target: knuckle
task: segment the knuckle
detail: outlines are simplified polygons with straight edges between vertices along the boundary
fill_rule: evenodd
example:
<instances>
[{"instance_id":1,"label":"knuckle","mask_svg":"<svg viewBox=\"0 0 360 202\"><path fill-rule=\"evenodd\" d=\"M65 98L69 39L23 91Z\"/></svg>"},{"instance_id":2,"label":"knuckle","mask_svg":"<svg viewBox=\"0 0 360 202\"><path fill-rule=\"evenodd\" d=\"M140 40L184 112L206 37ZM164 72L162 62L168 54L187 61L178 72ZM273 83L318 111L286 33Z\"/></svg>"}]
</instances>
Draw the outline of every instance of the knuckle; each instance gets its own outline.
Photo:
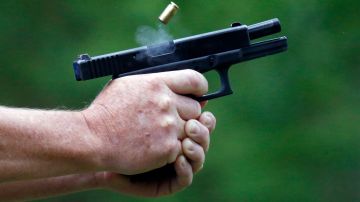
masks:
<instances>
[{"instance_id":1,"label":"knuckle","mask_svg":"<svg viewBox=\"0 0 360 202\"><path fill-rule=\"evenodd\" d=\"M169 97L171 96L166 95L162 96L159 100L158 105L161 110L166 111L170 109L173 104L173 100Z\"/></svg>"},{"instance_id":2,"label":"knuckle","mask_svg":"<svg viewBox=\"0 0 360 202\"><path fill-rule=\"evenodd\" d=\"M174 139L169 139L166 144L166 147L167 153L172 153L175 149L177 145L177 141L174 141Z\"/></svg>"},{"instance_id":3,"label":"knuckle","mask_svg":"<svg viewBox=\"0 0 360 202\"><path fill-rule=\"evenodd\" d=\"M163 121L161 123L161 127L166 130L170 130L176 127L176 125L175 120L171 117L165 117Z\"/></svg>"}]
</instances>

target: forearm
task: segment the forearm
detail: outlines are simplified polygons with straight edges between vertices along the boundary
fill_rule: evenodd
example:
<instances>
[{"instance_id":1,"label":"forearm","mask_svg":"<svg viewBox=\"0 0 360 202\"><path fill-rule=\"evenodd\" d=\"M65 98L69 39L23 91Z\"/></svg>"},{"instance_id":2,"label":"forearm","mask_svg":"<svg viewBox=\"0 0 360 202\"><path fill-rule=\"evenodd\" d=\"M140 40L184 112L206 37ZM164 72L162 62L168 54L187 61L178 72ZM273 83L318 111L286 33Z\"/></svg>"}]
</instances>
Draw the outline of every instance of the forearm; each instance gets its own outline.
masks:
<instances>
[{"instance_id":1,"label":"forearm","mask_svg":"<svg viewBox=\"0 0 360 202\"><path fill-rule=\"evenodd\" d=\"M91 135L80 112L64 111L53 111L22 109L16 109L0 107L0 182L16 180L30 179L59 176L70 174L89 172L97 169L96 167L98 142L95 137Z\"/></svg>"},{"instance_id":2,"label":"forearm","mask_svg":"<svg viewBox=\"0 0 360 202\"><path fill-rule=\"evenodd\" d=\"M99 186L93 174L89 173L90 174L81 174L65 176L34 180L26 181L20 181L0 184L0 201L20 201L37 199L76 192L92 189L98 188Z\"/></svg>"}]
</instances>

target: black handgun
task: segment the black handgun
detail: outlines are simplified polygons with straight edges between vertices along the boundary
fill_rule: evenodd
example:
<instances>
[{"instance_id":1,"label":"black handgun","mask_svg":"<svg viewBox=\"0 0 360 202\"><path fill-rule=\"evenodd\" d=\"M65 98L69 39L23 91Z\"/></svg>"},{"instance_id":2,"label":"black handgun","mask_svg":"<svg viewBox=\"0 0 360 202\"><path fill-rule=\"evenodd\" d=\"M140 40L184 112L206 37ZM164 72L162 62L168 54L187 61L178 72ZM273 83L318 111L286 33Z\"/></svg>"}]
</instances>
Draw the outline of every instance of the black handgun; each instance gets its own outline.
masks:
<instances>
[{"instance_id":1,"label":"black handgun","mask_svg":"<svg viewBox=\"0 0 360 202\"><path fill-rule=\"evenodd\" d=\"M231 94L232 92L228 76L228 71L231 65L245 61L281 52L287 50L287 39L285 36L258 42L251 43L252 40L269 35L280 32L281 28L280 23L278 19L273 19L248 26L240 23L233 23L230 28L215 31L188 37L153 45L146 46L108 54L92 57L87 54L82 54L74 61L73 66L75 73L76 80L86 80L111 75L115 78L131 75L188 69L192 69L202 73L212 70L216 70L220 76L221 82L221 87L218 91L199 97L193 98L199 101L208 100Z\"/></svg>"}]
</instances>

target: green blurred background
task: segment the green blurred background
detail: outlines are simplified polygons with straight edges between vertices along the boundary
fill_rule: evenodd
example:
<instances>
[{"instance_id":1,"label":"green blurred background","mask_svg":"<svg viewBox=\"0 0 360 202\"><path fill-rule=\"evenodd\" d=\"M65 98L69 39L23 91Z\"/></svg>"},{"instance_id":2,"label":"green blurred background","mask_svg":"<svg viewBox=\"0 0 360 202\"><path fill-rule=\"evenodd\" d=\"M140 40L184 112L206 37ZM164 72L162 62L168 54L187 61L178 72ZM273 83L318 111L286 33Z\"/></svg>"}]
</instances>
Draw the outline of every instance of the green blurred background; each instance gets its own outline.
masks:
<instances>
[{"instance_id":1,"label":"green blurred background","mask_svg":"<svg viewBox=\"0 0 360 202\"><path fill-rule=\"evenodd\" d=\"M177 0L180 11L167 28L172 35L177 38L224 28L235 21L250 24L277 17L281 20L283 29L281 35L289 36L289 52L233 66L230 72L234 95L211 101L206 108L216 115L218 122L217 128L212 137L212 143L203 171L196 176L191 187L173 196L148 201L360 201L360 61L359 57L360 47L360 0L302 0L292 1L278 0L256 1L234 0L223 1L195 0ZM149 1L142 0L90 1L40 1L36 0L12 1L8 0L1 3L0 12L0 80L1 84L0 104L15 107L80 109L88 105L101 89L109 78L80 82L75 81L72 69L72 62L79 53L95 55L136 47L135 32L140 25L157 26L157 17L169 2L161 0ZM140 201L144 200L106 191L90 191L39 201ZM210 85L218 86L217 79L214 74L209 74Z\"/></svg>"}]
</instances>

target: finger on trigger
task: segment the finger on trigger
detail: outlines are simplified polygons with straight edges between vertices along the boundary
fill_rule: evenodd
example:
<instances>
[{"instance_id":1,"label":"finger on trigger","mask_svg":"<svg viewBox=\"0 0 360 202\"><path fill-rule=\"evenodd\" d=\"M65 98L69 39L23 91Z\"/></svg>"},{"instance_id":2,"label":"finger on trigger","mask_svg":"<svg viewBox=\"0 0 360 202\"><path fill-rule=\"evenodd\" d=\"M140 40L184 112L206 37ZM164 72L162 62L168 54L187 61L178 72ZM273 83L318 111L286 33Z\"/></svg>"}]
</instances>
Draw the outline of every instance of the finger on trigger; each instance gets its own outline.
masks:
<instances>
[{"instance_id":1,"label":"finger on trigger","mask_svg":"<svg viewBox=\"0 0 360 202\"><path fill-rule=\"evenodd\" d=\"M193 70L179 70L181 71L176 71L164 72L160 74L159 74L163 80L173 92L177 94L188 95L202 96L203 95L208 91L208 83L205 77L201 74L200 73Z\"/></svg>"}]
</instances>

